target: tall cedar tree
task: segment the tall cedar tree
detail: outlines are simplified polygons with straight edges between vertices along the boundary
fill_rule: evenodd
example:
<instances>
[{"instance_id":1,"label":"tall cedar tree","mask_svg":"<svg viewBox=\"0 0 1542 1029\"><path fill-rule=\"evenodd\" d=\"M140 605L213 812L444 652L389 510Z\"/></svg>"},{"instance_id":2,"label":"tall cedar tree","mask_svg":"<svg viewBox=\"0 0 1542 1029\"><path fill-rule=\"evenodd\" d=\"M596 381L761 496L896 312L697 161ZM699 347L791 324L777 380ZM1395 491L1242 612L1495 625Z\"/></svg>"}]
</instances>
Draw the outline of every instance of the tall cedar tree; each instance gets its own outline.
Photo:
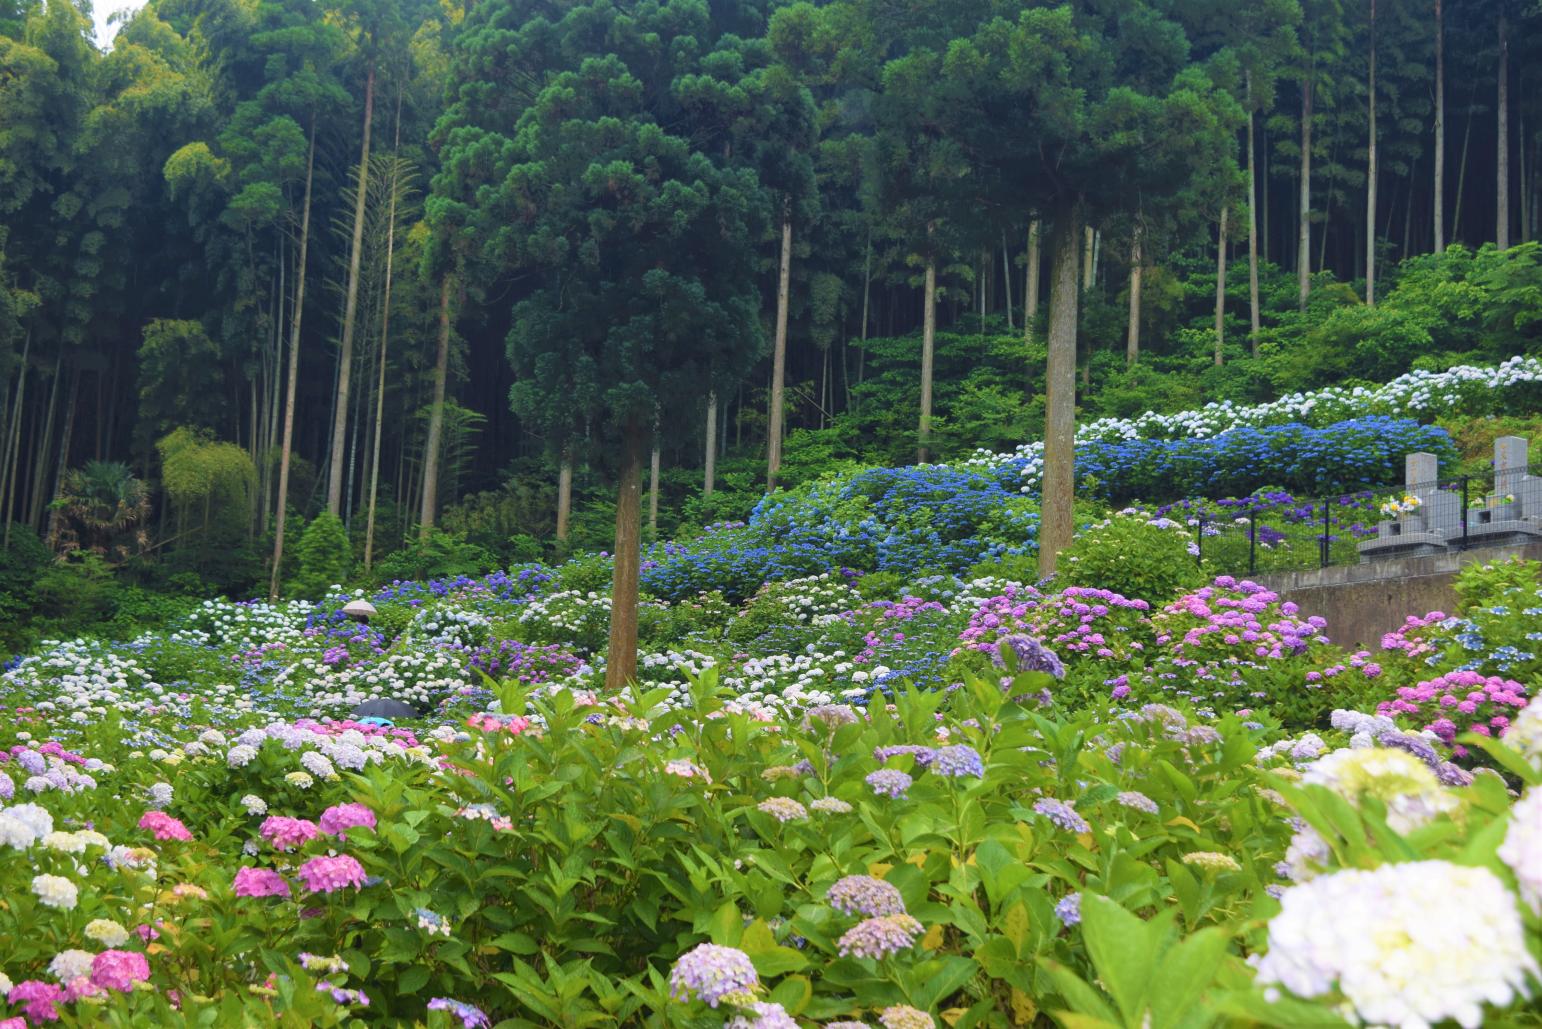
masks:
<instances>
[{"instance_id":1,"label":"tall cedar tree","mask_svg":"<svg viewBox=\"0 0 1542 1029\"><path fill-rule=\"evenodd\" d=\"M445 170L435 186L455 197L438 210L481 238L478 260L496 276L520 276L527 293L514 306L507 350L517 378L509 396L513 410L550 440L576 440L586 426L598 455L613 454L618 495L607 688L619 689L635 676L642 464L650 449L656 412L691 409L717 383L736 381L761 353L760 295L754 275L755 246L767 228L768 198L753 169L731 164L723 146L703 146L690 111L678 103L682 77L699 71L722 41L707 4L696 0L622 10L607 2L570 4L555 23L544 19L550 4L525 1L477 9L467 30L455 98L442 126Z\"/></svg>"}]
</instances>

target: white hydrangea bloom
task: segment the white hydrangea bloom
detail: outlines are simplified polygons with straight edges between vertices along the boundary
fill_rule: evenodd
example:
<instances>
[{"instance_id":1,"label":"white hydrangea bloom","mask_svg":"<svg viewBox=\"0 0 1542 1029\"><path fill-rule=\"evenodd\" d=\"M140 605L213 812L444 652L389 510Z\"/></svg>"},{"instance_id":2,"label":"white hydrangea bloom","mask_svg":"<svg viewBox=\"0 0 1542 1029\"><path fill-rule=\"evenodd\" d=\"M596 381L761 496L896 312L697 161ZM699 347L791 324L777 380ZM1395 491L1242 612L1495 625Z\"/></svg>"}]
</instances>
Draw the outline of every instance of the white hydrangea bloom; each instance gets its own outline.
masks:
<instances>
[{"instance_id":1,"label":"white hydrangea bloom","mask_svg":"<svg viewBox=\"0 0 1542 1029\"><path fill-rule=\"evenodd\" d=\"M1542 914L1542 791L1534 788L1527 791L1511 810L1509 825L1498 855L1512 870L1517 877L1522 898L1534 912Z\"/></svg>"},{"instance_id":2,"label":"white hydrangea bloom","mask_svg":"<svg viewBox=\"0 0 1542 1029\"><path fill-rule=\"evenodd\" d=\"M1535 765L1542 765L1542 704L1530 703L1515 716L1502 738L1504 743L1523 754Z\"/></svg>"},{"instance_id":3,"label":"white hydrangea bloom","mask_svg":"<svg viewBox=\"0 0 1542 1029\"><path fill-rule=\"evenodd\" d=\"M109 948L119 947L129 939L129 933L120 923L109 919L96 919L88 923L84 930L84 936Z\"/></svg>"},{"instance_id":4,"label":"white hydrangea bloom","mask_svg":"<svg viewBox=\"0 0 1542 1029\"><path fill-rule=\"evenodd\" d=\"M1322 997L1338 990L1362 1022L1419 1029L1450 1019L1469 1029L1481 1025L1485 1004L1503 1006L1530 995L1529 977L1540 972L1526 945L1523 924L1513 896L1490 870L1437 861L1423 861L1336 872L1284 891L1281 912L1269 923L1268 950L1257 968L1259 984L1278 984L1302 998Z\"/></svg>"},{"instance_id":5,"label":"white hydrangea bloom","mask_svg":"<svg viewBox=\"0 0 1542 1029\"><path fill-rule=\"evenodd\" d=\"M263 799L255 795L249 794L241 797L240 804L249 815L258 816L266 814L268 810L268 805Z\"/></svg>"},{"instance_id":6,"label":"white hydrangea bloom","mask_svg":"<svg viewBox=\"0 0 1542 1029\"><path fill-rule=\"evenodd\" d=\"M48 874L41 874L34 877L31 882L32 891L45 906L65 910L71 910L76 906L78 898L78 889L72 881L64 877Z\"/></svg>"},{"instance_id":7,"label":"white hydrangea bloom","mask_svg":"<svg viewBox=\"0 0 1542 1029\"><path fill-rule=\"evenodd\" d=\"M1451 811L1459 805L1457 797L1441 785L1427 765L1404 751L1380 747L1365 749L1347 748L1332 752L1313 763L1303 774L1302 782L1325 786L1355 804L1362 795L1374 796L1388 807L1388 826L1401 834L1427 822L1440 813Z\"/></svg>"},{"instance_id":8,"label":"white hydrangea bloom","mask_svg":"<svg viewBox=\"0 0 1542 1029\"><path fill-rule=\"evenodd\" d=\"M248 764L257 757L257 751L254 747L244 744L239 744L230 748L226 756L228 766L232 768L241 768Z\"/></svg>"},{"instance_id":9,"label":"white hydrangea bloom","mask_svg":"<svg viewBox=\"0 0 1542 1029\"><path fill-rule=\"evenodd\" d=\"M61 982L68 982L90 974L93 956L90 952L78 949L67 949L57 953L48 966L48 972Z\"/></svg>"}]
</instances>

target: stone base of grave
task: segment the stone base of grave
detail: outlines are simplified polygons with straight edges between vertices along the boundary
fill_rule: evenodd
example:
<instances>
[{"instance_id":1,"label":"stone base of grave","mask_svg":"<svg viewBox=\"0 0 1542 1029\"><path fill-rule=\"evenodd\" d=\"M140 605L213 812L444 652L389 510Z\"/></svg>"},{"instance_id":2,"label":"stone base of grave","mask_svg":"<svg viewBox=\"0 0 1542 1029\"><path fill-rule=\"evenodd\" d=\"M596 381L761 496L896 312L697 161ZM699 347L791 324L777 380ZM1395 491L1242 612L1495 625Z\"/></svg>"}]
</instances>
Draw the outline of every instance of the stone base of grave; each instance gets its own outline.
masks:
<instances>
[{"instance_id":1,"label":"stone base of grave","mask_svg":"<svg viewBox=\"0 0 1542 1029\"><path fill-rule=\"evenodd\" d=\"M1445 537L1439 533L1423 532L1413 532L1387 536L1383 536L1357 543L1361 563L1393 557L1422 557L1446 553L1450 549Z\"/></svg>"},{"instance_id":2,"label":"stone base of grave","mask_svg":"<svg viewBox=\"0 0 1542 1029\"><path fill-rule=\"evenodd\" d=\"M1502 519L1482 523L1470 523L1468 527L1467 546L1475 547L1522 545L1542 541L1542 529L1534 521L1515 518Z\"/></svg>"}]
</instances>

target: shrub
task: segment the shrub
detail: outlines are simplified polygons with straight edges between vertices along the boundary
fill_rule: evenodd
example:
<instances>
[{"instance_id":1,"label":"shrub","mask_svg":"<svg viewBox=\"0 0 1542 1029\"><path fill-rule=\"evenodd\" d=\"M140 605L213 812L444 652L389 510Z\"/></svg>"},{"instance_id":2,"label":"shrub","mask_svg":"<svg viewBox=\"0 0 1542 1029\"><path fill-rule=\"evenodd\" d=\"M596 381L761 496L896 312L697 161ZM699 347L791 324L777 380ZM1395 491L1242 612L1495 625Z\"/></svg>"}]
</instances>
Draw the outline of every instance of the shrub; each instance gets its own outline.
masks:
<instances>
[{"instance_id":1,"label":"shrub","mask_svg":"<svg viewBox=\"0 0 1542 1029\"><path fill-rule=\"evenodd\" d=\"M386 582L401 579L430 579L482 575L499 564L489 551L469 541L465 533L443 531L432 527L426 535L415 536L407 545L377 563L374 572L375 581Z\"/></svg>"},{"instance_id":2,"label":"shrub","mask_svg":"<svg viewBox=\"0 0 1542 1029\"><path fill-rule=\"evenodd\" d=\"M1164 603L1182 592L1203 585L1206 579L1194 554L1194 536L1186 526L1165 518L1152 519L1142 513L1126 510L1080 531L1071 545L1058 557L1056 585L1097 587L1116 582L1122 594L1157 604Z\"/></svg>"},{"instance_id":3,"label":"shrub","mask_svg":"<svg viewBox=\"0 0 1542 1029\"><path fill-rule=\"evenodd\" d=\"M286 586L288 595L307 598L320 598L331 586L342 584L347 580L352 564L352 550L347 533L340 519L328 512L322 512L305 528L296 547L299 569Z\"/></svg>"}]
</instances>

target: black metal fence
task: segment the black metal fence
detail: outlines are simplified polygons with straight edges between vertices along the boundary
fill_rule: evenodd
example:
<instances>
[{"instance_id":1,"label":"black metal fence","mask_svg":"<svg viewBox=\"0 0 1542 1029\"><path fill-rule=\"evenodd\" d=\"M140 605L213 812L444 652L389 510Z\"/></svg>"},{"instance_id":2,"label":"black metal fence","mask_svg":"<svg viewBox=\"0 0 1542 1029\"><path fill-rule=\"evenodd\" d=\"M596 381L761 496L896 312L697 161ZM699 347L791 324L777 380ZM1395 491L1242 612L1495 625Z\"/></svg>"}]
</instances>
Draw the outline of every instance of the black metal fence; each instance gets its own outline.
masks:
<instances>
[{"instance_id":1,"label":"black metal fence","mask_svg":"<svg viewBox=\"0 0 1542 1029\"><path fill-rule=\"evenodd\" d=\"M1505 542L1505 537L1492 531L1513 518L1542 516L1542 506L1529 511L1523 502L1531 497L1495 493L1493 472L1413 484L1392 484L1329 496L1301 497L1279 491L1261 491L1249 497L1218 501L1185 501L1160 507L1158 514L1191 527L1194 542L1190 549L1197 562L1216 574L1252 574L1354 564L1362 560L1362 542L1382 541L1370 551L1385 554L1408 553L1419 539L1454 551ZM1533 465L1531 475L1542 471L1542 465Z\"/></svg>"}]
</instances>

